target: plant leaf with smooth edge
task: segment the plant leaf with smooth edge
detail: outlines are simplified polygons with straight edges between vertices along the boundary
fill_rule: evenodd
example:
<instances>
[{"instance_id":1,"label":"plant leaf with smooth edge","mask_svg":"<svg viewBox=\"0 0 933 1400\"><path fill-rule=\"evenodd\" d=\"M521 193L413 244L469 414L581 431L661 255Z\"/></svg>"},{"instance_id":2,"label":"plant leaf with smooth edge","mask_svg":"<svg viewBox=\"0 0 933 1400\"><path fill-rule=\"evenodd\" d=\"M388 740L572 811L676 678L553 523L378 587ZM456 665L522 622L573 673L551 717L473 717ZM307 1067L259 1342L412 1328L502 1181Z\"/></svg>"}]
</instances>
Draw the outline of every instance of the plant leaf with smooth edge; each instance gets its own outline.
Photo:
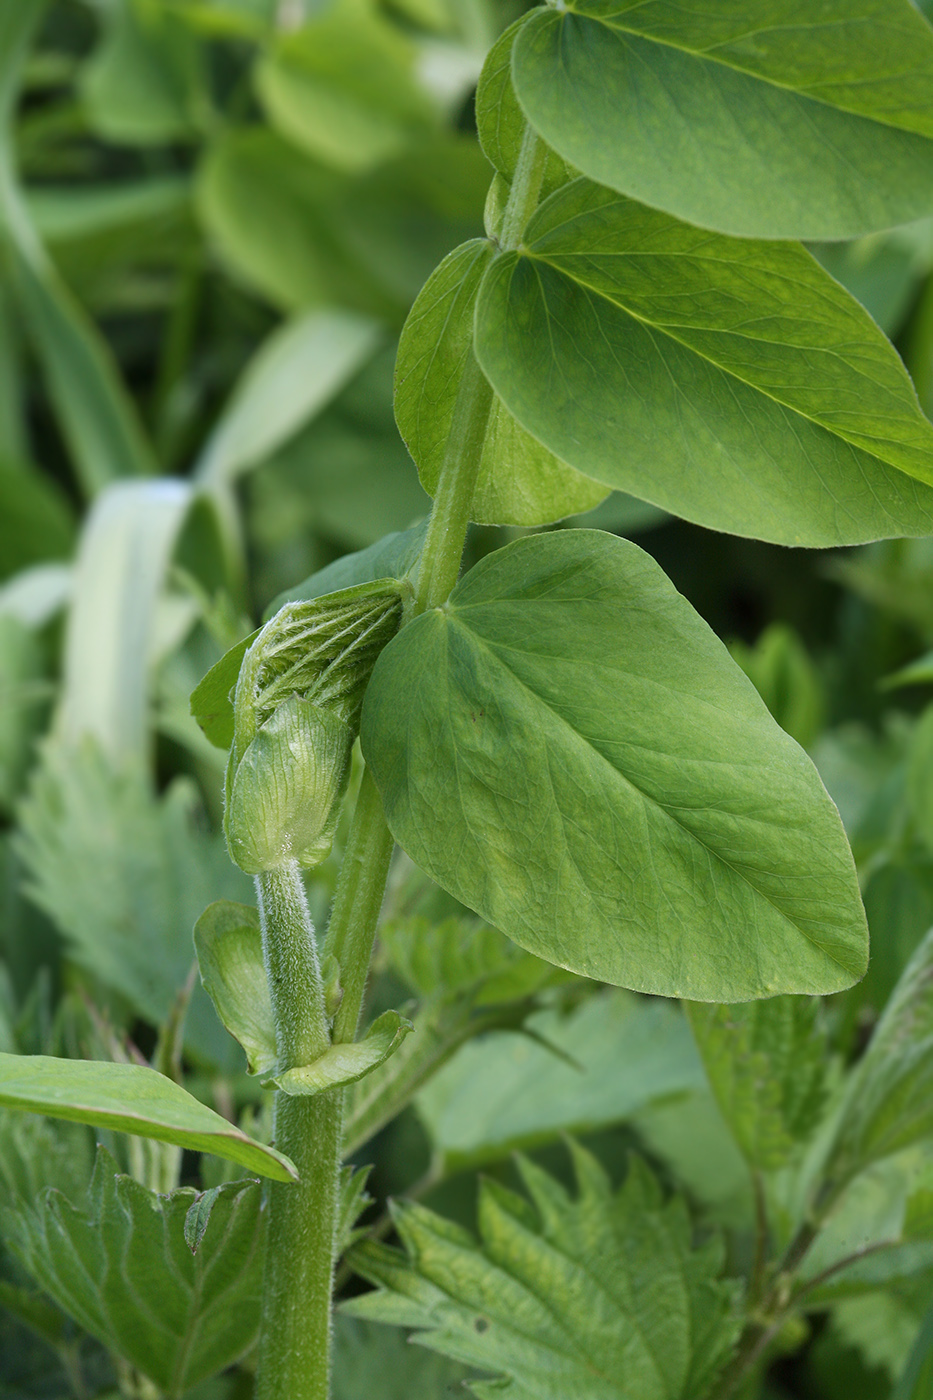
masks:
<instances>
[{"instance_id":1,"label":"plant leaf with smooth edge","mask_svg":"<svg viewBox=\"0 0 933 1400\"><path fill-rule=\"evenodd\" d=\"M743 1155L753 1168L767 1170L782 1167L816 1127L823 1107L826 1052L825 1038L817 1032L817 1003L803 998L780 997L734 1006L687 1004L685 1008L707 1072L711 1089Z\"/></svg>"},{"instance_id":2,"label":"plant leaf with smooth edge","mask_svg":"<svg viewBox=\"0 0 933 1400\"><path fill-rule=\"evenodd\" d=\"M217 1190L208 1227L194 1253L186 1240L184 1222L198 1195L190 1187L159 1196L128 1176L118 1174L115 1161L101 1148L86 1198L77 1206L57 1191L46 1192L38 1201L21 1202L13 1224L13 1247L32 1276L80 1326L150 1378L167 1397L179 1397L194 1385L232 1364L253 1345L258 1327L265 1231L259 1183L251 1180L228 1183Z\"/></svg>"},{"instance_id":3,"label":"plant leaf with smooth edge","mask_svg":"<svg viewBox=\"0 0 933 1400\"><path fill-rule=\"evenodd\" d=\"M473 350L473 326L476 297L483 275L495 256L492 243L476 239L451 253L431 276L414 305L401 335L396 372L395 412L399 430L417 466L423 487L432 496L437 490L461 381ZM535 525L589 510L605 497L607 489L565 464L522 428L495 394L488 415L479 472L471 506L471 518L479 523Z\"/></svg>"},{"instance_id":4,"label":"plant leaf with smooth edge","mask_svg":"<svg viewBox=\"0 0 933 1400\"><path fill-rule=\"evenodd\" d=\"M376 1244L360 1244L349 1254L353 1267L381 1289L342 1305L350 1315L426 1329L416 1340L432 1349L503 1378L470 1384L474 1394L486 1400L505 1393L517 1400L611 1400L698 1400L727 1358L738 1329L731 1286L717 1281L724 1260L720 1242L714 1239L695 1251L690 1248L691 1227L684 1203L677 1198L664 1205L657 1183L640 1160L632 1158L627 1179L616 1195L594 1157L571 1145L579 1192L576 1200L535 1164L520 1158L518 1166L535 1207L490 1180L482 1185L479 1206L480 1245L464 1230L419 1206L399 1206L394 1217L408 1256Z\"/></svg>"},{"instance_id":5,"label":"plant leaf with smooth edge","mask_svg":"<svg viewBox=\"0 0 933 1400\"><path fill-rule=\"evenodd\" d=\"M561 1133L589 1133L629 1119L648 1104L677 1098L705 1088L702 1067L683 1017L672 1003L648 1002L620 989L591 997L567 1015L555 1009L540 1010L526 1021L527 1034L496 1030L464 1045L419 1094L415 1106L435 1151L452 1170L504 1158L517 1147L529 1148L557 1138Z\"/></svg>"},{"instance_id":6,"label":"plant leaf with smooth edge","mask_svg":"<svg viewBox=\"0 0 933 1400\"><path fill-rule=\"evenodd\" d=\"M765 0L751 8L739 0L717 0L701 6L682 6L674 0L575 0L531 15L515 39L512 68L517 95L532 125L556 151L590 178L696 224L742 236L840 239L910 221L930 212L933 175L933 32L908 0L825 0L817 7L794 0Z\"/></svg>"},{"instance_id":7,"label":"plant leaf with smooth edge","mask_svg":"<svg viewBox=\"0 0 933 1400\"><path fill-rule=\"evenodd\" d=\"M892 536L930 534L933 523L933 475L933 433L898 355L864 310L799 245L738 240L700 231L580 179L558 191L531 218L521 248L491 262L478 295L475 348L479 363L512 414L553 452L582 472L711 528L781 543L822 547Z\"/></svg>"},{"instance_id":8,"label":"plant leaf with smooth edge","mask_svg":"<svg viewBox=\"0 0 933 1400\"><path fill-rule=\"evenodd\" d=\"M263 958L261 930L258 911L253 907L221 899L208 906L195 925L194 938L202 982L223 1024L244 1049L251 1074L263 1074L273 1069L278 1061L273 1010Z\"/></svg>"},{"instance_id":9,"label":"plant leaf with smooth edge","mask_svg":"<svg viewBox=\"0 0 933 1400\"><path fill-rule=\"evenodd\" d=\"M933 929L920 944L896 986L866 1052L851 1077L837 1136L826 1173L848 1178L872 1163L933 1136Z\"/></svg>"},{"instance_id":10,"label":"plant leaf with smooth edge","mask_svg":"<svg viewBox=\"0 0 933 1400\"><path fill-rule=\"evenodd\" d=\"M317 1094L326 1090L351 1084L361 1079L388 1059L414 1027L411 1022L392 1009L380 1015L361 1040L350 1043L335 1043L318 1059L310 1065L292 1068L265 1081L266 1087L275 1087L288 1094L300 1096Z\"/></svg>"},{"instance_id":11,"label":"plant leaf with smooth edge","mask_svg":"<svg viewBox=\"0 0 933 1400\"><path fill-rule=\"evenodd\" d=\"M530 952L585 975L655 994L737 1002L784 991L827 992L851 985L866 970L867 934L852 858L836 810L805 753L776 725L751 684L654 562L633 544L595 531L567 530L521 539L482 560L457 586L445 606L414 619L381 652L364 701L361 740L395 838L432 879Z\"/></svg>"},{"instance_id":12,"label":"plant leaf with smooth edge","mask_svg":"<svg viewBox=\"0 0 933 1400\"><path fill-rule=\"evenodd\" d=\"M213 1154L235 1162L260 1175L279 1181L295 1180L298 1175L289 1159L274 1149L255 1141L165 1076L148 1067L138 1065L58 1059L53 1057L0 1054L0 1106L113 1129Z\"/></svg>"}]
</instances>

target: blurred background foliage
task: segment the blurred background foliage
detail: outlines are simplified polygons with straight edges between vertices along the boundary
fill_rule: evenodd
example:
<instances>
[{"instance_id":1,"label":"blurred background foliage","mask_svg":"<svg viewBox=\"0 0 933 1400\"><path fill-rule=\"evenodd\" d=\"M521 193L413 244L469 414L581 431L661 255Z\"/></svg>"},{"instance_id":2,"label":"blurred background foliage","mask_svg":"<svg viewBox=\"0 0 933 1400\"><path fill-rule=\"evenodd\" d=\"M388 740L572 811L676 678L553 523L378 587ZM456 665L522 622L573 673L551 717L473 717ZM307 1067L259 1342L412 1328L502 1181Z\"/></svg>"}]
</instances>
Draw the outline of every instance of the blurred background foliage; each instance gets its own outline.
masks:
<instances>
[{"instance_id":1,"label":"blurred background foliage","mask_svg":"<svg viewBox=\"0 0 933 1400\"><path fill-rule=\"evenodd\" d=\"M226 648L251 629L278 593L337 558L419 521L429 504L392 419L392 373L397 335L419 287L446 251L480 232L489 171L475 139L471 98L485 52L522 6L514 0L58 0L40 7L30 48L17 56L3 28L20 0L4 0L0 14L0 1050L156 1060L213 1106L264 1131L256 1086L192 974L191 925L211 899L251 899L218 834L223 761L188 716L189 690ZM472 1219L478 1169L514 1183L509 1154L521 1145L566 1177L559 1135L579 1132L619 1179L632 1144L689 1197L696 1221L726 1227L733 1260L746 1263L754 1210L749 1175L718 1114L680 1009L557 973L505 944L399 858L393 873L371 1009L410 1002L431 1052L421 1063L402 1052L358 1093L349 1137L358 1161L372 1162L370 1225L388 1194L412 1191L457 1220ZM840 809L858 861L874 949L868 978L822 1011L837 1064L859 1052L906 961L933 920L933 540L894 541L830 554L789 550L709 533L616 493L579 522L637 538L726 642L781 724L811 753ZM82 1209L93 1165L87 1133L0 1115L0 1396L153 1395L144 1366L104 1324L90 1336L59 1307L64 1284L31 1273L48 1186ZM747 1396L886 1400L933 1294L930 1256L912 1275L836 1300L791 1335ZM894 338L933 416L933 220L814 253ZM337 1398L446 1395L465 1372L370 1323L340 1322ZM927 1163L922 1155L869 1176L877 1231ZM187 1391L192 1400L236 1400L251 1393L250 1358ZM104 1137L121 1167L145 1183L155 1168L123 1140ZM309 883L315 917L325 919L337 865L332 858ZM484 526L470 536L470 561L520 532ZM219 1164L190 1158L181 1167L185 1183L221 1184Z\"/></svg>"}]
</instances>

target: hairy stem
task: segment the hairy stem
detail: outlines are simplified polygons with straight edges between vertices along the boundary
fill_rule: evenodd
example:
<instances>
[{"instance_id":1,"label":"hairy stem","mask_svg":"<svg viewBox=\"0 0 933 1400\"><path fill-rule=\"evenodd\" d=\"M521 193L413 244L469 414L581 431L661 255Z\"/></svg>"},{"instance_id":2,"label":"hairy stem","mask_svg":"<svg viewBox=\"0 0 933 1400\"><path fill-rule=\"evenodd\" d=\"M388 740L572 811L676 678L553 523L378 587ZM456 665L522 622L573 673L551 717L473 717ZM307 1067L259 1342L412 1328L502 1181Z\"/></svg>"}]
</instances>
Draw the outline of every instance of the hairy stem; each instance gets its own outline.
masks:
<instances>
[{"instance_id":1,"label":"hairy stem","mask_svg":"<svg viewBox=\"0 0 933 1400\"><path fill-rule=\"evenodd\" d=\"M274 1142L296 1163L299 1182L268 1186L269 1228L264 1277L257 1400L328 1400L330 1379L331 1301L343 1108L341 1090L309 1097L292 1097L280 1091L275 1095ZM256 878L262 929L264 957L273 1005L280 1069L311 1063L325 1052L330 1044L316 942L297 861Z\"/></svg>"},{"instance_id":2,"label":"hairy stem","mask_svg":"<svg viewBox=\"0 0 933 1400\"><path fill-rule=\"evenodd\" d=\"M527 224L538 205L548 151L530 125L526 124L509 198L503 218L499 241L502 251L512 250L520 245Z\"/></svg>"}]
</instances>

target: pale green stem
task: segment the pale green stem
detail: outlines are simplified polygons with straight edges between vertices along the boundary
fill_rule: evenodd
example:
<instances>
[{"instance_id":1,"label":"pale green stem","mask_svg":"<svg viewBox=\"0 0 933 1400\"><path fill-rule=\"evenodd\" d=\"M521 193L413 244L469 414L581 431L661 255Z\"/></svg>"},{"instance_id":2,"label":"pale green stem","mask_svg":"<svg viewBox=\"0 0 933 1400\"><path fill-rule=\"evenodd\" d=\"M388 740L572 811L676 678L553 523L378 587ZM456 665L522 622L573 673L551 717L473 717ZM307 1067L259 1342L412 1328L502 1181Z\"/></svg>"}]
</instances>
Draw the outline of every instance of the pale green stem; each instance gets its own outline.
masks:
<instances>
[{"instance_id":1,"label":"pale green stem","mask_svg":"<svg viewBox=\"0 0 933 1400\"><path fill-rule=\"evenodd\" d=\"M299 1185L272 1185L257 1394L257 1400L328 1400L333 1249L337 1204L337 1170L341 1148L343 1094L335 1092L305 1098L276 1095L275 1144L294 1159L300 1175ZM317 953L297 867L258 878L264 951L276 1019L278 1049L283 1066L309 1063L329 1045ZM376 786L367 770L363 777L331 917L328 941L340 967L343 993L334 1028L334 1041L352 1040L356 1033L393 842ZM412 616L443 604L457 581L494 391L471 354L462 377L421 563ZM505 247L515 247L540 195L546 152L529 128L525 134L502 229Z\"/></svg>"},{"instance_id":2,"label":"pale green stem","mask_svg":"<svg viewBox=\"0 0 933 1400\"><path fill-rule=\"evenodd\" d=\"M331 1301L344 1098L340 1090L309 1097L293 1097L278 1091L275 1102L274 1141L293 1160L299 1172L298 1184L271 1183L268 1189L269 1227L264 1278L256 1400L328 1400L330 1379ZM274 1011L279 1065L283 1069L311 1063L325 1053L330 1044L318 954L298 864L292 860L281 869L257 876L264 957Z\"/></svg>"}]
</instances>

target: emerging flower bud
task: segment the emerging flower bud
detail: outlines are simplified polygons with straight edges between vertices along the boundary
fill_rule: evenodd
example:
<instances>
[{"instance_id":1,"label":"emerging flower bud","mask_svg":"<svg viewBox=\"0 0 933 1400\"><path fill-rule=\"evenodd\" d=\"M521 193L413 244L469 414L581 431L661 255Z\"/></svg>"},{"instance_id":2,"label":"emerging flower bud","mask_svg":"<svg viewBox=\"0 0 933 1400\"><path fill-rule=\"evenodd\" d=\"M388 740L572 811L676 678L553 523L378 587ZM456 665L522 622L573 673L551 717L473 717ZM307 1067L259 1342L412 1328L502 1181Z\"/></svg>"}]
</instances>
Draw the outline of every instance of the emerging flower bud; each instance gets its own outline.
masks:
<instances>
[{"instance_id":1,"label":"emerging flower bud","mask_svg":"<svg viewBox=\"0 0 933 1400\"><path fill-rule=\"evenodd\" d=\"M345 790L354 735L348 723L329 711L294 694L277 708L248 745L229 780L223 827L232 860L249 875L277 869L293 858L310 867L324 860L331 850L341 798Z\"/></svg>"},{"instance_id":2,"label":"emerging flower bud","mask_svg":"<svg viewBox=\"0 0 933 1400\"><path fill-rule=\"evenodd\" d=\"M226 774L224 828L231 859L250 875L274 870L293 860L310 867L323 861L331 849L365 688L381 648L396 634L402 615L402 585L393 580L380 580L307 602L288 603L262 629L242 660L234 700L234 735Z\"/></svg>"}]
</instances>

